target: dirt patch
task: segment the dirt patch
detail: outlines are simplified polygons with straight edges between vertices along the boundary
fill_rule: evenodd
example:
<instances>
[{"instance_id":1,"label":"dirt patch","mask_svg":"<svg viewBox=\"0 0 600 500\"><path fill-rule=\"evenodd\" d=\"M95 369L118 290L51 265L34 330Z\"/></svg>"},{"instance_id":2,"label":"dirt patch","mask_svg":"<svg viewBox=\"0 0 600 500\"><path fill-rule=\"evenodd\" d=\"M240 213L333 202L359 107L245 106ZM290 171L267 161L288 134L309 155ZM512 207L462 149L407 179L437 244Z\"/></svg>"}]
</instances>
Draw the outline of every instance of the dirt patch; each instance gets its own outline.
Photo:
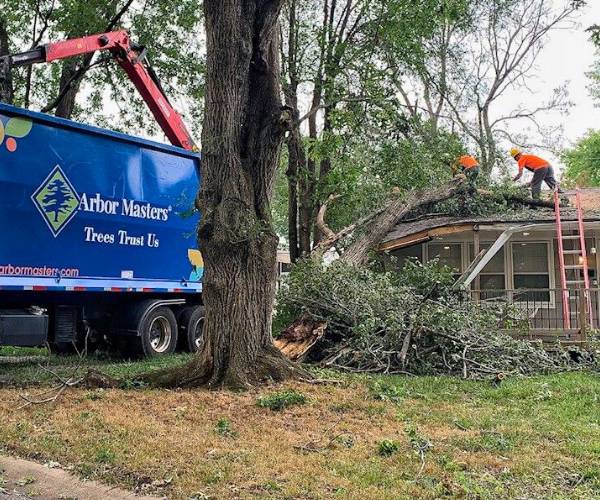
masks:
<instances>
[{"instance_id":1,"label":"dirt patch","mask_svg":"<svg viewBox=\"0 0 600 500\"><path fill-rule=\"evenodd\" d=\"M119 488L105 486L93 481L83 481L58 467L54 464L44 466L37 463L16 458L0 456L0 474L2 478L4 493L0 493L0 499L24 499L40 497L48 500L59 499L114 500L155 500L160 497L138 496Z\"/></svg>"}]
</instances>

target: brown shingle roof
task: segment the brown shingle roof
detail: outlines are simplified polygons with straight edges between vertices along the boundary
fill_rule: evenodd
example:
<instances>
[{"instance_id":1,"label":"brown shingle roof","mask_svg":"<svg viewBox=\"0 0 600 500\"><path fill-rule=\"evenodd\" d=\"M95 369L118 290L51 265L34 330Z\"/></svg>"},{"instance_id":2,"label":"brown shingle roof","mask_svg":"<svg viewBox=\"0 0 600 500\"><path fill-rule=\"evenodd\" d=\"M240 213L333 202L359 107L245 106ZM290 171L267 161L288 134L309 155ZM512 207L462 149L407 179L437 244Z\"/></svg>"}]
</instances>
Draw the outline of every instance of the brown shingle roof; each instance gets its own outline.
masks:
<instances>
[{"instance_id":1,"label":"brown shingle roof","mask_svg":"<svg viewBox=\"0 0 600 500\"><path fill-rule=\"evenodd\" d=\"M584 210L600 210L600 188L581 188L580 190L581 194L582 206ZM575 204L575 192L570 190L567 194L572 204Z\"/></svg>"},{"instance_id":2,"label":"brown shingle roof","mask_svg":"<svg viewBox=\"0 0 600 500\"><path fill-rule=\"evenodd\" d=\"M382 240L382 245L396 240L427 231L444 227L460 226L465 225L489 225L503 223L513 223L520 222L532 224L554 222L555 218L554 211L550 209L531 209L519 212L480 217L454 217L444 216L426 217L410 221L405 221L396 225L392 231ZM573 221L577 220L576 210L572 208L567 208L562 210L562 219L566 221ZM594 210L588 210L585 214L585 220L589 222L600 222L600 211Z\"/></svg>"}]
</instances>

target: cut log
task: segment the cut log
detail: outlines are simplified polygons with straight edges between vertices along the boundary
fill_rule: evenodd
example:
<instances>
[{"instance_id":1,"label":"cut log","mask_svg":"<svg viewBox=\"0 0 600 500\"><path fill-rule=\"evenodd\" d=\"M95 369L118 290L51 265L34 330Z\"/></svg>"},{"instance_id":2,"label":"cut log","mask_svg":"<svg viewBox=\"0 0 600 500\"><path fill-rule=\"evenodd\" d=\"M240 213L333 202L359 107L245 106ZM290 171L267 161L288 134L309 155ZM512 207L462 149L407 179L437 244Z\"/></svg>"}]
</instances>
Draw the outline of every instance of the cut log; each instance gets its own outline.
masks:
<instances>
[{"instance_id":1,"label":"cut log","mask_svg":"<svg viewBox=\"0 0 600 500\"><path fill-rule=\"evenodd\" d=\"M280 337L274 341L275 346L289 359L293 361L302 362L310 351L325 334L327 323L316 321L304 318L296 321L282 333Z\"/></svg>"}]
</instances>

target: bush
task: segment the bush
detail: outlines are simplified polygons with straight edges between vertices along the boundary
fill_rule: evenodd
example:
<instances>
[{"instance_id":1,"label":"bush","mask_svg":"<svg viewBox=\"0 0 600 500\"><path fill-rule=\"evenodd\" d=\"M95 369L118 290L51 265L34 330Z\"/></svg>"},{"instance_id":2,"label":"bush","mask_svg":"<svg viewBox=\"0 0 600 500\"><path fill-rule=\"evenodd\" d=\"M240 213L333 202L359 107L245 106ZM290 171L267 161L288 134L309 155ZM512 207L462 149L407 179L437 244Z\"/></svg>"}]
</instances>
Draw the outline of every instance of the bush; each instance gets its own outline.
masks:
<instances>
[{"instance_id":1,"label":"bush","mask_svg":"<svg viewBox=\"0 0 600 500\"><path fill-rule=\"evenodd\" d=\"M264 408L268 408L274 411L280 411L294 405L301 405L306 403L306 397L302 394L294 390L285 390L287 391L277 392L267 396L259 398L257 401L258 406Z\"/></svg>"}]
</instances>

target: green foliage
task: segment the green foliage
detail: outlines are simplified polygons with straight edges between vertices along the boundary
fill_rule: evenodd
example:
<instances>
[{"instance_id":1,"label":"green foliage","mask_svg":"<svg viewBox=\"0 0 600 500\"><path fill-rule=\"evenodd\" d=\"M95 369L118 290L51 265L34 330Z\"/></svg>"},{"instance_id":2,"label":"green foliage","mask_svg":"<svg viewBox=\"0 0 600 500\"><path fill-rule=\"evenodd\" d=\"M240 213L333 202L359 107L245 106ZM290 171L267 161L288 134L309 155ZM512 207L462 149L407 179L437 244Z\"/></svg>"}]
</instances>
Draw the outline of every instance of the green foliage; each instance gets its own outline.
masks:
<instances>
[{"instance_id":1,"label":"green foliage","mask_svg":"<svg viewBox=\"0 0 600 500\"><path fill-rule=\"evenodd\" d=\"M280 411L294 405L302 405L306 403L307 399L303 394L293 390L284 390L286 391L276 392L266 396L258 398L257 405L262 408L267 408L273 411Z\"/></svg>"},{"instance_id":2,"label":"green foliage","mask_svg":"<svg viewBox=\"0 0 600 500\"><path fill-rule=\"evenodd\" d=\"M134 41L147 47L148 56L171 101L182 111L187 122L192 130L199 131L204 81L204 44L201 34L202 23L200 6L193 0L149 0L145 2L133 2L113 29L125 29L130 32ZM127 3L121 0L41 0L34 2L27 0L3 0L1 12L7 21L11 53L30 49L33 34L36 43L43 43L99 33L108 30L110 22ZM96 65L87 72L77 100L73 119L130 133L150 133L156 136L159 130L154 119L124 73L117 64L104 54L95 56ZM13 69L15 104L24 107L42 109L59 95L59 83L65 62L32 67L31 85L28 84L28 68ZM82 58L74 58L73 62L81 64ZM107 105L107 96L112 104Z\"/></svg>"},{"instance_id":3,"label":"green foliage","mask_svg":"<svg viewBox=\"0 0 600 500\"><path fill-rule=\"evenodd\" d=\"M336 193L342 196L328 208L327 221L331 228L335 230L345 227L383 204L392 189L398 188L402 190L419 189L435 186L450 179L452 174L450 166L460 154L466 153L466 147L458 136L441 129L433 130L430 124L417 121L409 121L397 116L386 118L379 124L381 135L368 140L357 130L355 136L346 138L344 146L332 154L332 170L325 179L320 180L318 198L323 201L329 193ZM380 115L376 109L370 119L376 121Z\"/></svg>"},{"instance_id":4,"label":"green foliage","mask_svg":"<svg viewBox=\"0 0 600 500\"><path fill-rule=\"evenodd\" d=\"M562 161L566 164L566 170L564 175L569 184L585 187L592 186L596 187L600 186L600 131L596 130L589 130L584 137L579 140L572 148L565 150L561 156Z\"/></svg>"},{"instance_id":5,"label":"green foliage","mask_svg":"<svg viewBox=\"0 0 600 500\"><path fill-rule=\"evenodd\" d=\"M377 445L378 449L378 454L383 457L387 457L391 456L395 454L399 451L400 447L399 443L394 440L385 439L380 441L379 441Z\"/></svg>"},{"instance_id":6,"label":"green foliage","mask_svg":"<svg viewBox=\"0 0 600 500\"><path fill-rule=\"evenodd\" d=\"M219 435L226 437L234 438L237 437L237 432L233 430L231 422L227 418L222 418L217 421L216 430Z\"/></svg>"},{"instance_id":7,"label":"green foliage","mask_svg":"<svg viewBox=\"0 0 600 500\"><path fill-rule=\"evenodd\" d=\"M473 302L467 294L459 293L449 286L448 269L436 269L435 263L422 266L412 262L400 273L381 273L337 261L326 267L314 260L296 264L278 295L277 315L286 318L306 318L326 322L326 334L309 358L313 362L328 362L355 371L395 373L408 371L415 374L433 374L452 373L474 378L492 376L499 373L530 374L572 369L582 366L598 366L593 357L585 356L580 364L573 364L567 352L548 353L538 345L514 339L500 329L514 318L513 305L499 301L480 303ZM399 395L380 390L380 398L394 398Z\"/></svg>"},{"instance_id":8,"label":"green foliage","mask_svg":"<svg viewBox=\"0 0 600 500\"><path fill-rule=\"evenodd\" d=\"M455 280L451 267L440 265L437 260L432 260L424 264L415 259L407 261L398 277L398 284L409 288L419 295L430 297L443 297L455 295L455 292L452 288Z\"/></svg>"}]
</instances>

